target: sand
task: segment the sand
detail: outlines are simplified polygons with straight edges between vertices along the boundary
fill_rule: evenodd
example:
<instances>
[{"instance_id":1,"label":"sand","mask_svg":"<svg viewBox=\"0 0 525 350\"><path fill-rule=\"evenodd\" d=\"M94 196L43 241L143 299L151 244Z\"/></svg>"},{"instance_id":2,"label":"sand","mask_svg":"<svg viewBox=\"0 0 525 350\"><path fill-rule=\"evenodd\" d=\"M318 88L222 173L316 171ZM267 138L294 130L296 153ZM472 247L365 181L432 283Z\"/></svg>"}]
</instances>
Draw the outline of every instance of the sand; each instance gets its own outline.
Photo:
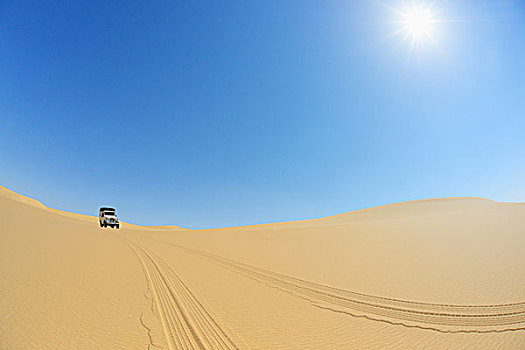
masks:
<instances>
[{"instance_id":1,"label":"sand","mask_svg":"<svg viewBox=\"0 0 525 350\"><path fill-rule=\"evenodd\" d=\"M174 226L141 227L121 222L121 230L98 227L98 218L50 209L37 201L0 187L0 349L253 349L497 349L525 349L525 204L500 203L478 198L446 198L399 203L313 220L208 230L189 230Z\"/></svg>"}]
</instances>

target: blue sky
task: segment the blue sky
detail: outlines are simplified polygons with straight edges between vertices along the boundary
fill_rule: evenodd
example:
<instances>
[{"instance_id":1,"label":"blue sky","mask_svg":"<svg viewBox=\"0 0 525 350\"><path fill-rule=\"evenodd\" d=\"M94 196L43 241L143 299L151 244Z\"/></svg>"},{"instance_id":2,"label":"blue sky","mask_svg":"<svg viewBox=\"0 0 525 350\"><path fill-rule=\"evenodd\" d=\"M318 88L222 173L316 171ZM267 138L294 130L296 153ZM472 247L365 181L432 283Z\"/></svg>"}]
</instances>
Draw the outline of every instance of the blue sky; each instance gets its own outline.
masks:
<instances>
[{"instance_id":1,"label":"blue sky","mask_svg":"<svg viewBox=\"0 0 525 350\"><path fill-rule=\"evenodd\" d=\"M414 199L455 196L477 196L506 201L525 201L525 4L521 1L434 1L443 22L435 24L435 45L424 39L419 50L411 50L410 40L393 34L399 27L399 15L390 8L403 8L403 1L229 1L225 2L143 1L1 1L0 5L0 184L56 208L94 215L100 205L115 205L123 220L139 224L173 224L197 229L321 217L366 207Z\"/></svg>"}]
</instances>

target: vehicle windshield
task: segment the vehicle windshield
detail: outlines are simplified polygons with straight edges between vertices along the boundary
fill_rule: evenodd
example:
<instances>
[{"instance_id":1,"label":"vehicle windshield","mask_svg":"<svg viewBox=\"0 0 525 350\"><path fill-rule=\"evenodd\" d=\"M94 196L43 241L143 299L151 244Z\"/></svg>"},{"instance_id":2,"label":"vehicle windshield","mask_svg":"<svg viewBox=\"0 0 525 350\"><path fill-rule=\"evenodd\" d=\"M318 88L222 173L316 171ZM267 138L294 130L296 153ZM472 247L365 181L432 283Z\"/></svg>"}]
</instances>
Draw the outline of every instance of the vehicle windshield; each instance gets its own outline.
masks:
<instances>
[{"instance_id":1,"label":"vehicle windshield","mask_svg":"<svg viewBox=\"0 0 525 350\"><path fill-rule=\"evenodd\" d=\"M114 216L116 215L115 212L111 212L108 211L104 212L104 215L109 216Z\"/></svg>"}]
</instances>

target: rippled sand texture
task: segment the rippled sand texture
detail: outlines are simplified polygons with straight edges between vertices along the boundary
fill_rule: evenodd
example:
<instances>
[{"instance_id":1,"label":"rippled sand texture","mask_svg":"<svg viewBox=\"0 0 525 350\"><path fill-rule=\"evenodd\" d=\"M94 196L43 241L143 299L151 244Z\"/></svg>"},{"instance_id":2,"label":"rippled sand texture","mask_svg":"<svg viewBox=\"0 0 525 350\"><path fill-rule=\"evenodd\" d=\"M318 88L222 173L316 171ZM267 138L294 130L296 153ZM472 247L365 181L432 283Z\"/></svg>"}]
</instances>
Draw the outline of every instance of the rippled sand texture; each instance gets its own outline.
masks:
<instances>
[{"instance_id":1,"label":"rippled sand texture","mask_svg":"<svg viewBox=\"0 0 525 350\"><path fill-rule=\"evenodd\" d=\"M121 230L99 228L97 218L50 209L38 202L0 187L0 349L305 349L365 349L406 348L525 349L525 204L499 203L477 198L452 198L408 202L379 207L313 220L210 230L186 230L176 226L144 227L121 223Z\"/></svg>"}]
</instances>

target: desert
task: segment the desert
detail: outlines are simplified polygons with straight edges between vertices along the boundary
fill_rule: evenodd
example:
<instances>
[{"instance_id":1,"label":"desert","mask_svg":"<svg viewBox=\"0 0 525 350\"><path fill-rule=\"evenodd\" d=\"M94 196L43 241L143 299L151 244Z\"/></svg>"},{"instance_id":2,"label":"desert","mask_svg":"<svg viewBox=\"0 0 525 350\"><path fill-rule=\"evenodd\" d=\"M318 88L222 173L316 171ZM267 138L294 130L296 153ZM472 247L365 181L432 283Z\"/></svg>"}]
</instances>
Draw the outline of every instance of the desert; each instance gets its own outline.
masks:
<instances>
[{"instance_id":1,"label":"desert","mask_svg":"<svg viewBox=\"0 0 525 350\"><path fill-rule=\"evenodd\" d=\"M0 350L172 350L179 349L344 350L525 350L525 0L405 0L61 1L17 0L0 3Z\"/></svg>"},{"instance_id":2,"label":"desert","mask_svg":"<svg viewBox=\"0 0 525 350\"><path fill-rule=\"evenodd\" d=\"M192 230L175 226L145 227L122 223L120 230L98 227L97 218L48 208L39 202L1 187L0 198L0 299L1 349L255 349L352 348L519 349L525 345L525 204L495 202L478 198L442 198L399 203L312 220L216 229Z\"/></svg>"}]
</instances>

